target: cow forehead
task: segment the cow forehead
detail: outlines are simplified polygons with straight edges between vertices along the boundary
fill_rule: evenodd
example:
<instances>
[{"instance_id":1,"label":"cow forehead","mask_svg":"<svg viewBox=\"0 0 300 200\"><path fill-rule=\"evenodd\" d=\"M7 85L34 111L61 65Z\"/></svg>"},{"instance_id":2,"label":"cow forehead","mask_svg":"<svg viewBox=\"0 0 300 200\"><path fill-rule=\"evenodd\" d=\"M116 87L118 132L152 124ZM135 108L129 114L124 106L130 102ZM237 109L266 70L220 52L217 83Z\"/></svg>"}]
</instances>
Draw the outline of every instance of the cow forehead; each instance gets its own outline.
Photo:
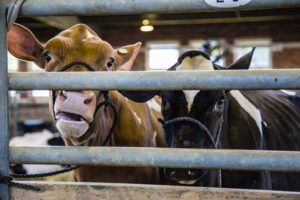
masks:
<instances>
[{"instance_id":1,"label":"cow forehead","mask_svg":"<svg viewBox=\"0 0 300 200\"><path fill-rule=\"evenodd\" d=\"M91 49L91 51L95 52L99 51L99 49L104 52L108 52L111 54L113 50L112 46L108 43L107 42L102 40L97 34L86 25L84 24L78 24L62 32L53 38L49 40L46 44L46 48L62 49L67 50L67 49L76 50L83 49L85 52L87 49Z\"/></svg>"},{"instance_id":2,"label":"cow forehead","mask_svg":"<svg viewBox=\"0 0 300 200\"><path fill-rule=\"evenodd\" d=\"M61 32L59 35L70 39L75 41L78 40L80 41L88 39L92 39L97 41L102 39L95 33L95 32L86 25L84 24L77 24L66 30Z\"/></svg>"}]
</instances>

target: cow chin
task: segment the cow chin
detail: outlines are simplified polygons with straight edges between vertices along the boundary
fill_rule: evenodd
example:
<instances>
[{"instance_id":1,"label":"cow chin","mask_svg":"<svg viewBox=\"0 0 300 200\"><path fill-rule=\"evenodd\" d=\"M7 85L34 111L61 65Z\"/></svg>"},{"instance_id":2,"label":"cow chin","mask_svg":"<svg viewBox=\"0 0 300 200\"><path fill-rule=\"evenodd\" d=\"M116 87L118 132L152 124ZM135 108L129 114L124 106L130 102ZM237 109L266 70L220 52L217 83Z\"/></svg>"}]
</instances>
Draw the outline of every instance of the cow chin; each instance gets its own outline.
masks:
<instances>
[{"instance_id":1,"label":"cow chin","mask_svg":"<svg viewBox=\"0 0 300 200\"><path fill-rule=\"evenodd\" d=\"M56 122L56 126L57 128L64 138L70 138L75 139L79 138L85 134L89 128L89 124L85 121L69 121L61 119Z\"/></svg>"}]
</instances>

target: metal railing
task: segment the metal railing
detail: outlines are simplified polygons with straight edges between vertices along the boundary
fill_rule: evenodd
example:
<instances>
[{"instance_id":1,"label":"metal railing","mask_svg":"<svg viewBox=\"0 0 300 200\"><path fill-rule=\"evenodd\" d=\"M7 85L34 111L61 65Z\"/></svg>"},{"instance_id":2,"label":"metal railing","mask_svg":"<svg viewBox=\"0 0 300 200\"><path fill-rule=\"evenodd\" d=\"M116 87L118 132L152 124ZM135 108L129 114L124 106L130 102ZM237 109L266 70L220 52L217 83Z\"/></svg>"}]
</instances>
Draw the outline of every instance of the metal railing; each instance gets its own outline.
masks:
<instances>
[{"instance_id":1,"label":"metal railing","mask_svg":"<svg viewBox=\"0 0 300 200\"><path fill-rule=\"evenodd\" d=\"M4 176L8 175L9 170L8 165L9 167L8 154L9 156L8 147L9 134L8 129L8 88L7 63L7 55L6 34L6 18L5 13L6 7L5 9L4 3L0 3L0 67L0 82L0 175L4 175ZM0 184L0 199L6 200L9 199L9 190L8 185Z\"/></svg>"},{"instance_id":2,"label":"metal railing","mask_svg":"<svg viewBox=\"0 0 300 200\"><path fill-rule=\"evenodd\" d=\"M177 0L173 2L164 0L146 0L128 1L114 0L106 1L92 0L86 1L70 0L66 1L54 0L26 0L20 14L24 16L32 16L36 15L40 16L45 15L100 15L114 14L116 15L125 14L133 14L156 13L192 12L205 12L223 10L236 10L234 11L243 10L266 9L278 8L299 7L300 3L298 0L248 0L249 3L243 6L227 8L214 7L210 5L204 0ZM220 1L220 7L223 2ZM240 0L237 4L241 2Z\"/></svg>"},{"instance_id":3,"label":"metal railing","mask_svg":"<svg viewBox=\"0 0 300 200\"><path fill-rule=\"evenodd\" d=\"M17 164L25 163L28 164L60 164L83 165L121 166L140 167L148 166L153 167L191 168L216 169L256 170L285 171L289 171L300 172L300 152L280 151L239 150L188 149L156 148L124 147L25 147L10 147L10 162Z\"/></svg>"},{"instance_id":4,"label":"metal railing","mask_svg":"<svg viewBox=\"0 0 300 200\"><path fill-rule=\"evenodd\" d=\"M182 77L175 73L161 73L163 74L145 72L123 73L112 73L109 77L100 73L80 74L80 81L78 81L79 75L75 74L71 76L63 74L9 74L9 78L7 71L7 60L6 30L6 11L11 2L10 0L2 0L0 4L0 67L0 121L0 175L8 176L8 140L9 136L8 129L8 89L24 90L29 89L56 89L60 88L71 89L86 89L84 88L142 90L159 89L227 89L231 88L240 89L267 89L300 88L299 70L275 71L262 71L258 73L254 71L236 72L209 72L193 73L185 72ZM39 163L44 161L56 163L61 159L59 153L71 159L78 157L73 152L78 151L87 156L92 156L102 164L110 161L104 157L113 154L124 161L122 165L134 160L141 163L141 159L150 154L147 165L156 166L183 167L209 167L216 168L227 167L222 164L220 159L215 160L211 159L224 157L224 162L232 164L226 166L234 169L233 163L238 165L242 156L248 155L246 163L251 164L254 160L259 161L256 169L290 170L299 172L299 152L254 152L240 151L237 155L230 157L231 150L225 156L218 151L180 150L190 165L178 165L181 161L163 158L167 161L161 160L154 165L150 163L151 159L160 159L158 153L160 149L130 149L125 150L136 155L136 158L126 156L119 154L118 147L100 155L92 153L91 149L74 148L72 154L68 153L68 148L63 148L59 150L50 149L25 148L12 148L10 158L12 162L20 162L26 158L29 163L29 157L37 159L33 162ZM86 1L70 0L66 1L54 0L26 0L20 13L22 16L45 15L95 15L153 13L186 12L196 11L200 12L232 10L266 9L277 8L300 7L300 0L263 0L253 0L242 6L228 8L212 7L203 0L187 0L175 1L155 0L151 1L147 0L127 1L120 0L102 1L94 0ZM7 185L0 184L0 199L9 200L9 190ZM53 156L51 161L39 156L41 152ZM272 167L265 162L266 157L278 165ZM162 149L171 155L178 151L174 149ZM201 156L205 156L210 164L201 161ZM198 162L191 162L194 157L188 156L191 152ZM239 169L246 169L242 162ZM118 79L116 83L111 77ZM105 151L101 147L98 151ZM137 155L140 151L145 153ZM57 80L52 78L57 75ZM87 80L81 80L88 76ZM251 165L252 170L256 167ZM73 163L81 164L74 161Z\"/></svg>"},{"instance_id":5,"label":"metal railing","mask_svg":"<svg viewBox=\"0 0 300 200\"><path fill-rule=\"evenodd\" d=\"M111 89L128 90L173 90L196 89L207 89L211 90L224 89L291 89L300 88L300 69L293 69L289 70L248 70L202 71L160 72L91 72L73 72L63 73L59 72L43 73L9 73L9 89L14 90L47 89L70 89L74 90L81 89L96 89L107 90Z\"/></svg>"}]
</instances>

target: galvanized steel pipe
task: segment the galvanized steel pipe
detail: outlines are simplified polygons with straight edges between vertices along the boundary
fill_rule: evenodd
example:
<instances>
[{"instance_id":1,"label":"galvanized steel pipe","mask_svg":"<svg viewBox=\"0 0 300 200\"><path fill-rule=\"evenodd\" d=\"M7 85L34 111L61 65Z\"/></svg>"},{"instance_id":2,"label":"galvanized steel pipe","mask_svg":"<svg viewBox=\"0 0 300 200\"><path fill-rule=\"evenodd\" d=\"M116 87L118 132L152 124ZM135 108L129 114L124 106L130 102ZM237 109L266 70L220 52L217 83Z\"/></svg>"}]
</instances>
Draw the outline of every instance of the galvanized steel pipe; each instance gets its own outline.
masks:
<instances>
[{"instance_id":1,"label":"galvanized steel pipe","mask_svg":"<svg viewBox=\"0 0 300 200\"><path fill-rule=\"evenodd\" d=\"M128 0L112 0L108 1L92 0L86 1L70 0L66 1L56 0L26 0L20 14L23 16L70 15L104 15L113 14L117 15L124 14L133 14L156 13L192 12L206 12L210 11L239 10L268 9L277 8L300 7L300 0L256 0L232 1L232 4L236 4L240 5L245 2L248 3L238 7L228 6L228 4L222 8L222 1L218 2L218 7L214 7L207 3L210 0L178 0L174 1L160 0L134 0L136 1Z\"/></svg>"},{"instance_id":2,"label":"galvanized steel pipe","mask_svg":"<svg viewBox=\"0 0 300 200\"><path fill-rule=\"evenodd\" d=\"M7 40L6 27L6 8L4 7L4 3L9 1L3 0L0 4L0 66L5 66L0 68L0 132L0 176L7 176L9 173L8 151L9 135L9 125L8 118L9 120L8 101L8 81L7 66L7 44L5 41ZM2 184L0 182L0 200L9 200L9 189L8 185Z\"/></svg>"},{"instance_id":3,"label":"galvanized steel pipe","mask_svg":"<svg viewBox=\"0 0 300 200\"><path fill-rule=\"evenodd\" d=\"M30 164L61 164L84 165L126 166L135 167L140 167L144 166L157 167L188 168L226 169L247 170L260 170L283 171L300 171L300 152L274 151L244 150L224 150L188 149L160 148L143 148L121 147L10 147L10 162L17 164L25 163Z\"/></svg>"},{"instance_id":4,"label":"galvanized steel pipe","mask_svg":"<svg viewBox=\"0 0 300 200\"><path fill-rule=\"evenodd\" d=\"M300 89L300 69L290 69L288 70L243 70L207 71L188 71L174 72L166 71L121 72L68 72L63 73L59 72L43 73L9 73L9 90L49 89L53 90L62 89L78 90L85 89L91 89L108 90L112 89L127 90L176 90L197 89L208 90L231 89Z\"/></svg>"}]
</instances>

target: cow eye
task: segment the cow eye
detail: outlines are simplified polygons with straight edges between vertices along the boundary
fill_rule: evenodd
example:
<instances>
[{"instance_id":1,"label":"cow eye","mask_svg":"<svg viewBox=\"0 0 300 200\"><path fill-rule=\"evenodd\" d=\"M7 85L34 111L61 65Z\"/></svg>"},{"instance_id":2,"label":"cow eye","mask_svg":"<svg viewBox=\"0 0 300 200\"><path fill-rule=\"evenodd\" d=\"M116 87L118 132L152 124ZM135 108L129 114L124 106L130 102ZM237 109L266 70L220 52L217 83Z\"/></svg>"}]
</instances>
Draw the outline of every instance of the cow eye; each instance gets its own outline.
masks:
<instances>
[{"instance_id":1,"label":"cow eye","mask_svg":"<svg viewBox=\"0 0 300 200\"><path fill-rule=\"evenodd\" d=\"M162 96L162 106L165 106L163 107L167 106L168 102L168 100L166 96Z\"/></svg>"},{"instance_id":2,"label":"cow eye","mask_svg":"<svg viewBox=\"0 0 300 200\"><path fill-rule=\"evenodd\" d=\"M43 59L47 62L46 63L50 62L52 58L52 57L51 53L47 52L46 52L42 54Z\"/></svg>"},{"instance_id":3,"label":"cow eye","mask_svg":"<svg viewBox=\"0 0 300 200\"><path fill-rule=\"evenodd\" d=\"M109 68L112 67L113 63L114 63L114 59L112 58L110 58L107 63L107 67Z\"/></svg>"},{"instance_id":4,"label":"cow eye","mask_svg":"<svg viewBox=\"0 0 300 200\"><path fill-rule=\"evenodd\" d=\"M223 96L221 97L220 97L216 103L216 107L219 109L223 107L225 99Z\"/></svg>"}]
</instances>

